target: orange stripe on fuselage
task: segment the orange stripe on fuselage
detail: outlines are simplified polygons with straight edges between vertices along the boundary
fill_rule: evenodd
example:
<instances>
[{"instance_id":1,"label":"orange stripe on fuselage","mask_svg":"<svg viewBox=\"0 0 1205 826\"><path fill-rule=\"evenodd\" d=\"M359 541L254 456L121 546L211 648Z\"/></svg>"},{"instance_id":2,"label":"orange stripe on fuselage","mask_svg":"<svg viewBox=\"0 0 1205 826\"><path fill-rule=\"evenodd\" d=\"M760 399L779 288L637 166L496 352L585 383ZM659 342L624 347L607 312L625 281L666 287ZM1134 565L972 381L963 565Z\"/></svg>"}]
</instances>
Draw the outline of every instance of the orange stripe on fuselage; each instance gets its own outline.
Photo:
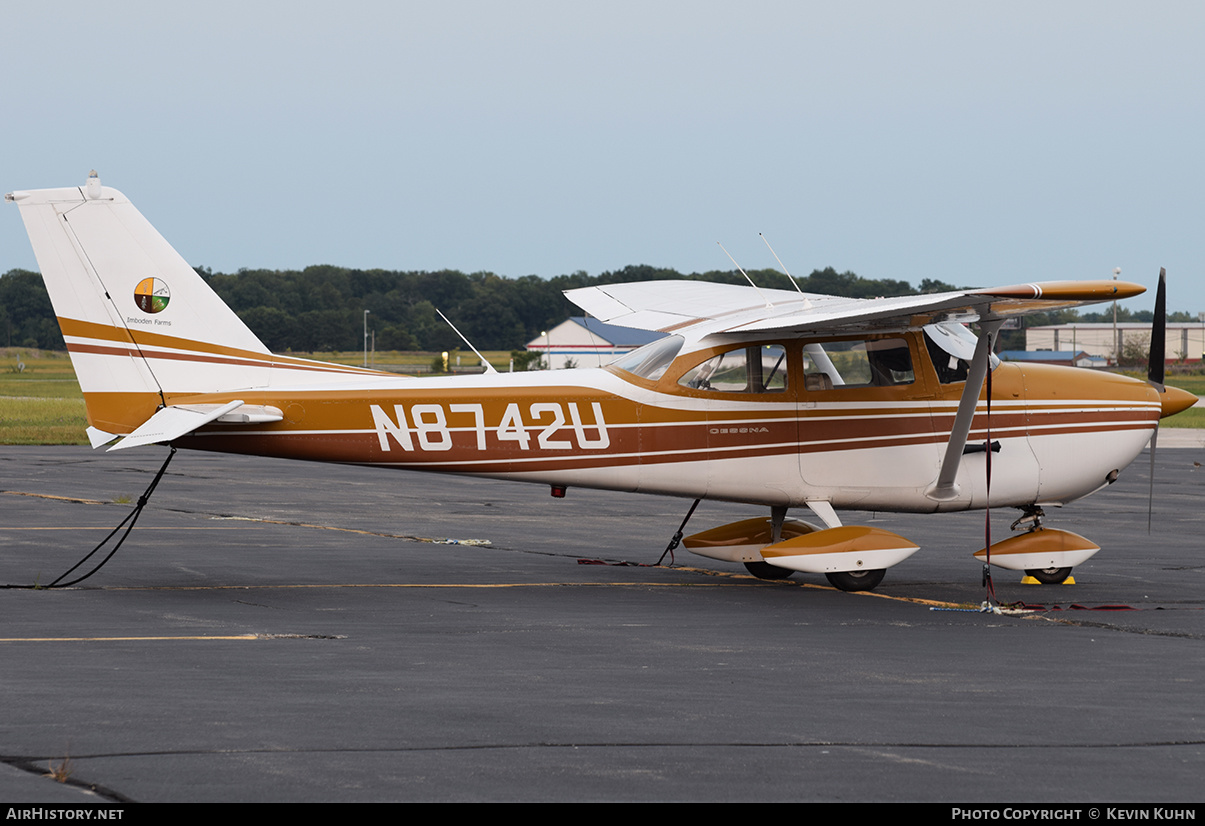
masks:
<instances>
[{"instance_id":1,"label":"orange stripe on fuselage","mask_svg":"<svg viewBox=\"0 0 1205 826\"><path fill-rule=\"evenodd\" d=\"M174 352L158 350L113 347L67 342L68 352L134 357L205 364L216 364L234 366L258 366L268 368L280 366L292 370L345 374L349 371L341 369L342 365L329 365L320 362L286 361L281 362L218 356L203 355L197 352ZM362 370L350 371L359 374Z\"/></svg>"},{"instance_id":2,"label":"orange stripe on fuselage","mask_svg":"<svg viewBox=\"0 0 1205 826\"><path fill-rule=\"evenodd\" d=\"M280 365L295 369L316 370L359 375L394 375L379 371L258 352L141 330L130 330L109 325L61 317L57 318L64 336L140 345L183 351L190 354L203 354L229 357L229 361L206 359L196 355L190 356L198 361L244 365L259 364L266 366ZM142 355L159 358L182 358L181 354L166 354L160 351L144 351L85 349L98 346L77 343L68 347L79 352L101 352L108 355Z\"/></svg>"}]
</instances>

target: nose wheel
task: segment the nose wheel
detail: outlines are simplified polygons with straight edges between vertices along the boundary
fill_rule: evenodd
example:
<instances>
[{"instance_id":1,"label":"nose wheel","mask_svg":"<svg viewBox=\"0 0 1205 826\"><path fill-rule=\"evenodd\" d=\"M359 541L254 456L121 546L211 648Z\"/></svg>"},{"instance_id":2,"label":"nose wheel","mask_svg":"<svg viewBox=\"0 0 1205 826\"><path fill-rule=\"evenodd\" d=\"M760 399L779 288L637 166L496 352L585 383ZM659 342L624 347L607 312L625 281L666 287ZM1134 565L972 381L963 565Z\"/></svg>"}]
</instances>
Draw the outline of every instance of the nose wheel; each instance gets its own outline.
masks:
<instances>
[{"instance_id":1,"label":"nose wheel","mask_svg":"<svg viewBox=\"0 0 1205 826\"><path fill-rule=\"evenodd\" d=\"M1044 585L1053 585L1060 584L1067 580L1071 575L1072 567L1055 567L1042 569L1027 569L1025 573L1039 582Z\"/></svg>"},{"instance_id":2,"label":"nose wheel","mask_svg":"<svg viewBox=\"0 0 1205 826\"><path fill-rule=\"evenodd\" d=\"M1039 506L1031 505L1022 509L1024 514L1010 526L1013 531L1024 529L1022 533L992 544L989 557L986 549L977 552L974 557L1004 569L1021 571L1041 585L1059 585L1068 580L1074 567L1086 561L1101 549L1094 542L1069 531L1047 528L1042 525L1043 513Z\"/></svg>"}]
</instances>

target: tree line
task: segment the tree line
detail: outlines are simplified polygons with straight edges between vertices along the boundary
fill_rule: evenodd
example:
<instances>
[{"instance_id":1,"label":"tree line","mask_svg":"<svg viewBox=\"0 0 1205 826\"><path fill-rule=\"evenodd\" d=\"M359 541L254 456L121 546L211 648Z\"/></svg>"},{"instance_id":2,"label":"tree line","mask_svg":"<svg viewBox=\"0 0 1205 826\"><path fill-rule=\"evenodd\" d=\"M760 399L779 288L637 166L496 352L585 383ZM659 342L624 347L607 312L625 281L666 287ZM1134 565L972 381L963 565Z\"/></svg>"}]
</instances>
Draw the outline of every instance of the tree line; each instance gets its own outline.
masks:
<instances>
[{"instance_id":1,"label":"tree line","mask_svg":"<svg viewBox=\"0 0 1205 826\"><path fill-rule=\"evenodd\" d=\"M462 342L435 311L439 308L479 349L515 350L580 310L563 296L563 290L603 284L670 279L746 284L738 271L724 271L684 274L672 269L638 265L590 276L584 271L547 278L531 275L511 279L488 272L361 270L320 264L301 270L242 270L227 275L200 266L195 270L242 319L271 350L306 352L359 350L363 345L364 310L378 350L442 351L458 347ZM14 268L0 277L0 343L7 346L65 349L40 273ZM850 271L838 272L830 266L797 280L805 292L861 298L929 293L957 289L952 285L928 278L914 288L908 281L863 278ZM1111 321L1111 308L1081 316L1075 309L1026 317L1026 326L1081 321ZM772 269L749 271L760 287L794 290L786 276ZM1023 330L1002 335L1002 348L1024 348ZM1150 321L1151 311L1134 312L1120 308L1118 321ZM1187 313L1172 313L1168 320L1194 321Z\"/></svg>"},{"instance_id":2,"label":"tree line","mask_svg":"<svg viewBox=\"0 0 1205 826\"><path fill-rule=\"evenodd\" d=\"M584 272L545 278L533 275L510 279L489 272L361 270L320 264L301 270L242 270L227 275L199 266L196 271L273 352L310 352L361 349L365 309L377 349L439 351L458 347L462 342L435 311L438 307L479 349L516 350L580 310L563 296L563 290L612 283L671 279L746 284L738 271L724 271L684 274L672 269L638 265L591 276ZM65 349L40 273L16 268L0 276L0 334L5 346ZM866 279L828 267L798 281L805 292L864 298L950 290L950 285L926 278L916 289L906 281ZM773 270L753 270L749 274L760 287L794 290L785 275Z\"/></svg>"}]
</instances>

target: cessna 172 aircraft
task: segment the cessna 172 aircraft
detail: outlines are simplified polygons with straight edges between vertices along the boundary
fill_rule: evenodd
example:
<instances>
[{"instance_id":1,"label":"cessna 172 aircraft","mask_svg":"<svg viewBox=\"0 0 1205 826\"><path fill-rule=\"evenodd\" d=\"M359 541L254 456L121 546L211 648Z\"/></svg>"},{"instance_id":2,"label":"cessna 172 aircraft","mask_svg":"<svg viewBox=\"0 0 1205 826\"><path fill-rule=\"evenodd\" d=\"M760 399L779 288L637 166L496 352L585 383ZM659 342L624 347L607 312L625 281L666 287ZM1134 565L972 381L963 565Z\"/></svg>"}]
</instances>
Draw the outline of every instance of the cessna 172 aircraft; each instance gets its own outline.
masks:
<instances>
[{"instance_id":1,"label":"cessna 172 aircraft","mask_svg":"<svg viewBox=\"0 0 1205 826\"><path fill-rule=\"evenodd\" d=\"M1074 501L1114 481L1150 441L1159 420L1194 404L1194 395L1162 386L1162 347L1150 382L1073 368L999 363L990 350L996 331L1009 316L1135 296L1142 286L1105 281L1044 283L870 300L688 281L619 284L572 290L566 296L603 322L667 333L664 337L601 368L419 379L272 354L120 192L102 186L94 172L84 186L6 194L20 209L83 391L94 448L118 440L110 451L160 442L195 449L484 476L550 485L555 496L574 486L731 501L769 508L771 514L688 536L684 544L696 554L744 564L757 576L776 579L800 571L826 575L837 588L866 591L919 547L887 530L843 524L836 511L940 512L1008 506L1022 509L1022 532L990 547L990 562L1057 583L1100 548L1082 536L1042 526L1043 508ZM822 524L787 518L789 508L808 508ZM963 325L979 323L979 339Z\"/></svg>"}]
</instances>

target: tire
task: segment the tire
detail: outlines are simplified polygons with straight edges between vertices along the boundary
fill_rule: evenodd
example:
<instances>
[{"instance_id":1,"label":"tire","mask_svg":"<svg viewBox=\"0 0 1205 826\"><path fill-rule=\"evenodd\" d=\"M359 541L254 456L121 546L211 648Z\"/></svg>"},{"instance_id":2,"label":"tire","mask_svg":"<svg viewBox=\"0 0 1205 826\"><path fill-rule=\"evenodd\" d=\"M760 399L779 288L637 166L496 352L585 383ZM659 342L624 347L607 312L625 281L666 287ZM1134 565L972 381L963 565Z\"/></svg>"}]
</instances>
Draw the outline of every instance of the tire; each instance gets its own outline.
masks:
<instances>
[{"instance_id":1,"label":"tire","mask_svg":"<svg viewBox=\"0 0 1205 826\"><path fill-rule=\"evenodd\" d=\"M1063 583L1071 574L1072 567L1063 567L1061 568L1033 569L1027 569L1025 573L1044 585L1055 585Z\"/></svg>"},{"instance_id":2,"label":"tire","mask_svg":"<svg viewBox=\"0 0 1205 826\"><path fill-rule=\"evenodd\" d=\"M748 572L759 579L770 580L781 580L789 578L794 572L792 570L775 566L763 561L745 562L744 564Z\"/></svg>"},{"instance_id":3,"label":"tire","mask_svg":"<svg viewBox=\"0 0 1205 826\"><path fill-rule=\"evenodd\" d=\"M885 574L885 569L872 569L868 570L826 573L826 577L832 586L841 590L849 592L870 591L880 584Z\"/></svg>"}]
</instances>

